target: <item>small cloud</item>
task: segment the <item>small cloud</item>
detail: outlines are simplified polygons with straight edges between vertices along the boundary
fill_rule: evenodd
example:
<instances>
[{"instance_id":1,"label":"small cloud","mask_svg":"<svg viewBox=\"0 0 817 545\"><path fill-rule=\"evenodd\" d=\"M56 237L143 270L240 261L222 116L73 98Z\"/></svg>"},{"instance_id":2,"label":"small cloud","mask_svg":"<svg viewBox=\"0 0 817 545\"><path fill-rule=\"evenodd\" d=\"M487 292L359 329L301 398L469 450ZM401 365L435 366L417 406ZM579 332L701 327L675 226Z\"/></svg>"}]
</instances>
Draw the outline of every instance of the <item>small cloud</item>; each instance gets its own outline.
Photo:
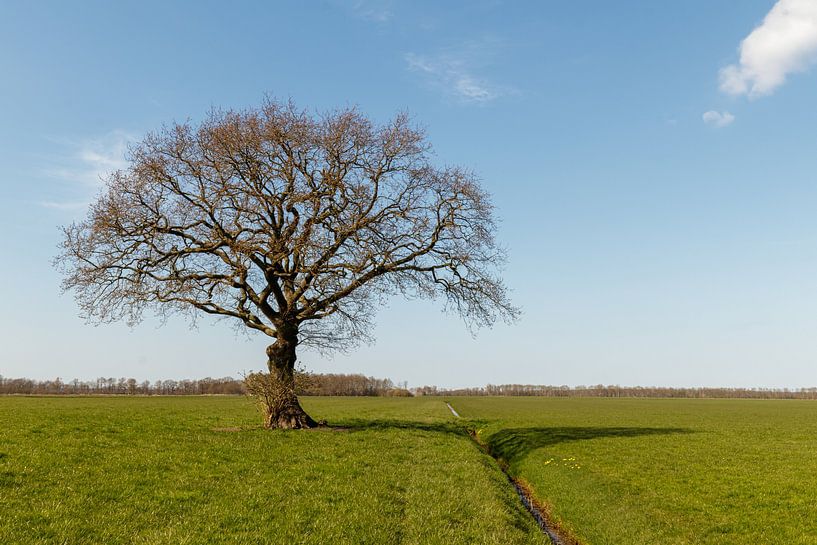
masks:
<instances>
[{"instance_id":1,"label":"small cloud","mask_svg":"<svg viewBox=\"0 0 817 545\"><path fill-rule=\"evenodd\" d=\"M747 95L752 98L770 94L784 83L788 75L806 70L817 61L817 0L778 0L761 23L740 44L740 59L738 64L732 64L721 69L719 73L721 91L733 95Z\"/></svg>"},{"instance_id":2,"label":"small cloud","mask_svg":"<svg viewBox=\"0 0 817 545\"><path fill-rule=\"evenodd\" d=\"M467 100L477 102L484 102L492 100L499 96L498 92L494 90L484 82L476 80L473 76L464 73L457 75L454 79L454 89L456 93Z\"/></svg>"},{"instance_id":3,"label":"small cloud","mask_svg":"<svg viewBox=\"0 0 817 545\"><path fill-rule=\"evenodd\" d=\"M126 154L129 144L136 139L132 134L121 130L116 130L98 138L58 142L69 151L51 167L45 170L45 174L54 179L63 182L62 187L56 188L59 193L70 194L69 198L44 200L36 203L40 206L51 209L67 211L82 209L88 205L93 193L101 187L106 177L113 172L127 168Z\"/></svg>"},{"instance_id":4,"label":"small cloud","mask_svg":"<svg viewBox=\"0 0 817 545\"><path fill-rule=\"evenodd\" d=\"M76 141L70 141L64 144L72 149L69 156L63 160L63 165L48 170L48 173L54 177L70 182L80 183L88 186L99 187L106 176L112 172L123 169L127 167L126 155L129 144L136 139L133 135L125 131L115 130L99 138Z\"/></svg>"},{"instance_id":5,"label":"small cloud","mask_svg":"<svg viewBox=\"0 0 817 545\"><path fill-rule=\"evenodd\" d=\"M410 70L424 74L430 83L441 88L446 92L468 102L487 102L497 98L498 94L487 82L478 80L465 69L461 62L446 57L431 58L409 53L404 56Z\"/></svg>"},{"instance_id":6,"label":"small cloud","mask_svg":"<svg viewBox=\"0 0 817 545\"><path fill-rule=\"evenodd\" d=\"M355 9L358 16L362 18L380 23L384 23L390 20L393 16L393 12L385 6L375 6L367 5L361 1Z\"/></svg>"},{"instance_id":7,"label":"small cloud","mask_svg":"<svg viewBox=\"0 0 817 545\"><path fill-rule=\"evenodd\" d=\"M41 201L37 203L41 207L58 210L65 211L77 210L82 209L88 206L89 202L85 201L79 202L61 202L45 201Z\"/></svg>"},{"instance_id":8,"label":"small cloud","mask_svg":"<svg viewBox=\"0 0 817 545\"><path fill-rule=\"evenodd\" d=\"M356 0L352 2L348 2L344 0L334 0L333 4L348 11L355 17L361 19L378 23L385 23L392 19L394 15L392 8L393 3L392 0Z\"/></svg>"},{"instance_id":9,"label":"small cloud","mask_svg":"<svg viewBox=\"0 0 817 545\"><path fill-rule=\"evenodd\" d=\"M725 127L729 125L735 120L735 116L727 111L719 112L711 110L704 113L702 116L703 121L708 125L718 128Z\"/></svg>"},{"instance_id":10,"label":"small cloud","mask_svg":"<svg viewBox=\"0 0 817 545\"><path fill-rule=\"evenodd\" d=\"M470 44L466 47L456 50L446 50L433 55L421 55L411 52L407 53L404 57L409 70L423 75L430 84L441 89L446 93L464 102L471 103L486 103L511 92L510 88L499 86L475 74L476 69L492 54L488 44Z\"/></svg>"}]
</instances>

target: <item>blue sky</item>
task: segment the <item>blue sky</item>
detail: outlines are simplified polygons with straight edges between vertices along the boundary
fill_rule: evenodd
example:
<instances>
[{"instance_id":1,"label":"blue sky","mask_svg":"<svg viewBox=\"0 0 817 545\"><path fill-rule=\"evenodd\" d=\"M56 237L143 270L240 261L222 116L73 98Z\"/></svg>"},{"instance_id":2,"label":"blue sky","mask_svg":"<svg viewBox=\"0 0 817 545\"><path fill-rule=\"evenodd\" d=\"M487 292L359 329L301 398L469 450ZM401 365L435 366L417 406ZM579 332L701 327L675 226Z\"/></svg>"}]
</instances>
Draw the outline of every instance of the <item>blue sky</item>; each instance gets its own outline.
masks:
<instances>
[{"instance_id":1,"label":"blue sky","mask_svg":"<svg viewBox=\"0 0 817 545\"><path fill-rule=\"evenodd\" d=\"M58 226L79 219L99 187L99 175L122 166L127 142L174 120L199 119L213 106L239 108L258 104L267 93L318 110L353 104L378 121L406 109L427 131L440 164L459 164L477 171L497 202L502 223L498 236L511 255L504 275L523 314L518 324L482 331L473 339L457 317L443 314L435 302L394 301L379 313L375 344L329 359L304 351L301 362L313 371L358 372L421 384L456 386L509 383L802 387L817 385L817 110L813 106L817 81L817 16L813 0L686 1L682 2L410 2L368 1L192 3L142 2L3 2L0 10L0 375L79 378L132 376L138 379L224 376L263 366L265 339L237 337L228 324L204 321L193 331L182 320L148 321L132 330L123 325L86 326L50 264L59 240Z\"/></svg>"}]
</instances>

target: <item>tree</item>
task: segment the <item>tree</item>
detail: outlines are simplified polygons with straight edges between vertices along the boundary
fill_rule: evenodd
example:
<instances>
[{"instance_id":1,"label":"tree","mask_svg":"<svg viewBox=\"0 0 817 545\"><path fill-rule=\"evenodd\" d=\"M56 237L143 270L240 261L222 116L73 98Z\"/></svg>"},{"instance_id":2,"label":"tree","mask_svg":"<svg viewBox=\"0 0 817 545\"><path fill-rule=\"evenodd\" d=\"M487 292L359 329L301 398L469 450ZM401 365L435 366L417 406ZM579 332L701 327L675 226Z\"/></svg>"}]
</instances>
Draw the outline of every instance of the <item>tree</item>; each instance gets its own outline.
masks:
<instances>
[{"instance_id":1,"label":"tree","mask_svg":"<svg viewBox=\"0 0 817 545\"><path fill-rule=\"evenodd\" d=\"M268 428L298 428L316 425L298 403L294 385L296 348L302 344L326 351L349 348L367 337L377 305L395 293L411 297L442 298L471 327L491 325L498 317L510 320L517 314L497 273L505 258L494 239L495 221L492 203L471 172L457 167L437 168L430 161L430 146L421 130L414 128L404 114L383 125L376 125L353 108L315 116L290 104L267 100L261 107L243 111L213 111L201 125L176 124L149 135L129 149L128 168L108 175L105 188L91 205L86 220L63 228L62 249L55 262L64 272L63 288L73 292L84 317L96 323L123 319L134 325L148 308L163 316L172 312L201 313L231 318L236 324L275 339L266 349L268 373L254 376Z\"/></svg>"}]
</instances>

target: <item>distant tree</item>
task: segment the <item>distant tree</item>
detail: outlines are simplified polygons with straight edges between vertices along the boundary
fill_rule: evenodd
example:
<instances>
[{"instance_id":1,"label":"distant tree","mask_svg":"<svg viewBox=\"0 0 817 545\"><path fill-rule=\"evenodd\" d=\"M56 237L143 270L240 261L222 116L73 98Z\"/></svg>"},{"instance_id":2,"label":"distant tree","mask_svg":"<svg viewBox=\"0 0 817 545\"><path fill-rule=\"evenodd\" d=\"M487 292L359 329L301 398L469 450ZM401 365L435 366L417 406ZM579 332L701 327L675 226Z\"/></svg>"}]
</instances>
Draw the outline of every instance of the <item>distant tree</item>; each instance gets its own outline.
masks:
<instances>
[{"instance_id":1,"label":"distant tree","mask_svg":"<svg viewBox=\"0 0 817 545\"><path fill-rule=\"evenodd\" d=\"M91 321L140 321L143 311L203 313L232 318L237 324L275 339L266 349L268 374L254 377L254 387L276 391L263 406L267 428L296 428L316 425L299 405L294 384L297 345L307 345L326 351L349 347L368 337L375 310L384 298L395 294L433 298L439 296L472 327L491 325L498 316L509 320L517 314L497 273L505 257L494 241L495 223L493 205L473 174L461 168L432 166L427 138L402 115L379 127L352 108L313 117L291 105L269 100L256 110L213 112L201 125L177 124L150 135L129 150L129 168L112 173L84 221L65 227L62 250L56 261L65 273L63 289L72 290L84 315Z\"/></svg>"}]
</instances>

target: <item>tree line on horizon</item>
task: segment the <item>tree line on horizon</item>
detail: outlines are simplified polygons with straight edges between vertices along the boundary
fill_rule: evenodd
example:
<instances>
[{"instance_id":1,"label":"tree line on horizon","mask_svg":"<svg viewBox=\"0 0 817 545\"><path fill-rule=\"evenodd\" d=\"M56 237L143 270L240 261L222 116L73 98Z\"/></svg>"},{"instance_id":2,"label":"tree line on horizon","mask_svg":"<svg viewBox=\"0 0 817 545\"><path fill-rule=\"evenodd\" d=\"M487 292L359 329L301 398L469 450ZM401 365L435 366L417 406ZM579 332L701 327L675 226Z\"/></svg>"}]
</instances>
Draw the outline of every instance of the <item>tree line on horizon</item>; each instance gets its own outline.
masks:
<instances>
[{"instance_id":1,"label":"tree line on horizon","mask_svg":"<svg viewBox=\"0 0 817 545\"><path fill-rule=\"evenodd\" d=\"M174 380L138 381L133 378L102 377L88 381L74 380L64 381L60 378L49 380L38 380L23 378L8 378L0 375L0 394L35 395L244 395L248 393L244 380L231 377ZM314 374L300 372L298 376L297 385L298 395L339 396L411 396L405 383L396 385L389 379L380 379L359 374Z\"/></svg>"},{"instance_id":2,"label":"tree line on horizon","mask_svg":"<svg viewBox=\"0 0 817 545\"><path fill-rule=\"evenodd\" d=\"M790 399L817 399L817 387L793 389L755 388L686 388L601 385L571 387L564 385L560 386L519 384L487 385L483 387L451 389L428 386L408 388L407 383L395 383L390 379L370 377L360 374L323 374L299 373L298 395L333 396L506 396L570 397L703 398ZM231 377L174 380L138 381L133 378L102 377L89 381L55 379L42 381L24 378L11 378L0 376L0 395L149 395L153 396L172 395L247 395L244 380Z\"/></svg>"},{"instance_id":3,"label":"tree line on horizon","mask_svg":"<svg viewBox=\"0 0 817 545\"><path fill-rule=\"evenodd\" d=\"M411 389L415 396L517 396L542 397L588 397L611 398L625 397L636 398L735 398L758 399L817 399L817 387L791 389L759 388L699 387L686 388L670 387L655 387L607 385L579 386L572 387L564 385L560 386L521 384L489 385L484 387L449 389L427 386Z\"/></svg>"}]
</instances>

